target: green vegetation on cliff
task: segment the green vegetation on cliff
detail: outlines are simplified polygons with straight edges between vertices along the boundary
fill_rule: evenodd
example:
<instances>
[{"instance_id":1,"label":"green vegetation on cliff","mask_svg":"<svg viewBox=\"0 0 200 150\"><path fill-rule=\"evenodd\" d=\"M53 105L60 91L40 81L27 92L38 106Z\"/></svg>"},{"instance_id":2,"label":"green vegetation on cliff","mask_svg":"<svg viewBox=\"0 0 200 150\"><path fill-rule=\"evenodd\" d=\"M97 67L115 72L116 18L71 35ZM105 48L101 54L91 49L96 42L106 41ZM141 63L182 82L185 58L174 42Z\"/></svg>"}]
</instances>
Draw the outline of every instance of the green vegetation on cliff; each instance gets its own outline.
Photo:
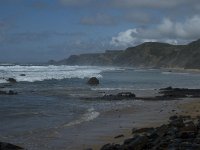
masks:
<instances>
[{"instance_id":1,"label":"green vegetation on cliff","mask_svg":"<svg viewBox=\"0 0 200 150\"><path fill-rule=\"evenodd\" d=\"M198 40L186 45L173 45L164 43L152 42L148 42L134 47L130 47L125 50L115 51L107 51L104 53L80 54L82 55L73 55L66 59L65 59L55 63L57 64L76 65L90 65L119 66L142 67L154 67L152 68L158 67L156 68L163 67L181 68L192 69L200 69L200 40Z\"/></svg>"}]
</instances>

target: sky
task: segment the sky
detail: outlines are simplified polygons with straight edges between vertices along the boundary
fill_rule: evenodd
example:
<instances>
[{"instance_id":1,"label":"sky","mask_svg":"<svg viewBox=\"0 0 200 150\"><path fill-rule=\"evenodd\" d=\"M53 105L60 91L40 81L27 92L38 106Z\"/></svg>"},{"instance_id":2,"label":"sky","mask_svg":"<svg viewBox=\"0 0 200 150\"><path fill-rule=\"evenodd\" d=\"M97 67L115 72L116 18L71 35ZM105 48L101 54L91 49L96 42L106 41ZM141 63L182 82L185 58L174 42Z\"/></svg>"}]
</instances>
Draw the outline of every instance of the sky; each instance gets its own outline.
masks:
<instances>
[{"instance_id":1,"label":"sky","mask_svg":"<svg viewBox=\"0 0 200 150\"><path fill-rule=\"evenodd\" d=\"M106 50L121 50L131 46L135 46L144 42L166 42L172 44L186 44L200 38L200 5L199 0L0 0L0 62L45 62L51 59L58 60L66 58L73 54L103 52Z\"/></svg>"}]
</instances>

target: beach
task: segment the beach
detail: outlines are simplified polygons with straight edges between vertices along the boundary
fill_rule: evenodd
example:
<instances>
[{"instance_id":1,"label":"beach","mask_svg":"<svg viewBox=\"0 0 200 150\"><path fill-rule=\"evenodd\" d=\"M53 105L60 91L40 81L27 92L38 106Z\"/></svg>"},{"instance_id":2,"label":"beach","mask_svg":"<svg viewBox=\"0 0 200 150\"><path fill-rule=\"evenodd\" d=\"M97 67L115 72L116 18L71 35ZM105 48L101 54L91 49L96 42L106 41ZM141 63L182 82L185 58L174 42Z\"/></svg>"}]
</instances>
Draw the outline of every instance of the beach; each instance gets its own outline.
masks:
<instances>
[{"instance_id":1,"label":"beach","mask_svg":"<svg viewBox=\"0 0 200 150\"><path fill-rule=\"evenodd\" d=\"M198 80L200 75L198 73L186 72L169 72L157 69L147 69L108 67L50 66L3 66L1 69L1 91L7 91L12 90L18 93L13 95L0 95L0 113L1 125L0 129L1 133L0 137L0 141L15 144L30 150L54 150L58 149L63 150L79 150L90 148L95 149L99 149L104 145L108 143L123 143L124 139L131 137L133 128L156 127L168 123L170 115L198 115L198 98L187 97L181 98L188 91L184 89L184 94L176 93L178 91L183 89L175 89L168 87L170 86L182 88L197 89L199 86ZM91 86L86 83L91 76L95 76L99 79L100 84L96 86ZM172 89L172 95L169 99L168 95L161 96L160 88ZM8 83L4 78L11 77L17 79L16 83ZM122 97L126 94L131 97ZM25 73L25 77L20 75ZM116 96L120 96L120 100Z\"/></svg>"},{"instance_id":2,"label":"beach","mask_svg":"<svg viewBox=\"0 0 200 150\"><path fill-rule=\"evenodd\" d=\"M114 110L101 115L97 118L95 122L91 121L90 123L86 123L82 126L87 126L87 124L90 124L90 128L85 135L88 135L84 139L80 140L80 135L77 135L77 141L82 144L78 146L76 144L68 149L82 149L91 148L95 150L99 150L102 146L108 143L122 144L125 139L132 137L132 129L148 128L153 127L158 127L169 122L169 117L175 115L190 115L193 117L199 116L200 114L197 110L198 110L198 106L200 103L199 99L188 99L186 100L178 100L161 102L153 101L146 102L142 102L142 105L137 106L136 108L132 107L128 108L125 108L121 110ZM195 106L197 109L194 109Z\"/></svg>"}]
</instances>

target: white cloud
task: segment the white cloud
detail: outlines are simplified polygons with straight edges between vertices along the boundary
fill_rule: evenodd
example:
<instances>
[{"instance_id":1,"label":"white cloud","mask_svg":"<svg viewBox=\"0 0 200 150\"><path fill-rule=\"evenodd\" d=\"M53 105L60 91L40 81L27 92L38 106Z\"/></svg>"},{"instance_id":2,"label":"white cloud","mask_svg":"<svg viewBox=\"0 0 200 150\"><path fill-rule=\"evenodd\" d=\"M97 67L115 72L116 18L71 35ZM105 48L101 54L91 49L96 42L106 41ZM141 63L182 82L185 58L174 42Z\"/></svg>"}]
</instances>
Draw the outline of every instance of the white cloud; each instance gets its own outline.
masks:
<instances>
[{"instance_id":1,"label":"white cloud","mask_svg":"<svg viewBox=\"0 0 200 150\"><path fill-rule=\"evenodd\" d=\"M152 28L137 28L129 29L125 31L121 32L116 36L112 37L110 44L117 47L121 47L132 46L140 43L152 41L156 41L165 42L173 44L180 44L183 42L194 40L200 38L200 16L196 15L191 18L189 18L182 22L173 22L171 19L167 18L163 19L163 21L159 24Z\"/></svg>"}]
</instances>

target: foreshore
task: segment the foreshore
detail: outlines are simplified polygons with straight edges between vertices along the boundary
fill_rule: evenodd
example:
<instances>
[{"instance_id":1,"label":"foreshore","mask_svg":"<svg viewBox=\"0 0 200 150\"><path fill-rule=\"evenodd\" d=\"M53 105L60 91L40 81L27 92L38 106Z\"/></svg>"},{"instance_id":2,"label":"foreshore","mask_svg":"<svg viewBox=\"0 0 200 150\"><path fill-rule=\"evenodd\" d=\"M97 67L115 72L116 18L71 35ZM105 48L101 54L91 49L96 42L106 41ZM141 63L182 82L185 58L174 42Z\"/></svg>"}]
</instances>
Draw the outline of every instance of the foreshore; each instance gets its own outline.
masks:
<instances>
[{"instance_id":1,"label":"foreshore","mask_svg":"<svg viewBox=\"0 0 200 150\"><path fill-rule=\"evenodd\" d=\"M108 143L123 144L124 140L132 137L132 129L138 129L150 127L154 128L169 123L169 118L174 115L189 115L193 117L200 115L200 113L198 109L200 105L200 98L183 98L182 99L170 100L131 100L134 104L129 107L125 107L120 109L114 108L111 110L103 112L96 119L88 121L72 126L59 128L55 130L46 132L44 134L45 137L53 141L56 145L52 143L50 149L57 149L64 150L68 149L73 150L84 150L90 148L93 150L99 150L104 145ZM41 149L48 149L49 145L40 145ZM33 143L38 142L39 139L34 139ZM18 145L27 148L25 145ZM53 140L56 139L56 141Z\"/></svg>"},{"instance_id":2,"label":"foreshore","mask_svg":"<svg viewBox=\"0 0 200 150\"><path fill-rule=\"evenodd\" d=\"M161 102L156 102L160 104L155 105L154 102L147 102L150 103L142 107L144 108L140 108L136 111L133 111L133 108L127 109L126 109L119 111L119 114L124 117L124 121L126 121L126 125L128 125L124 128L119 127L118 131L116 130L109 134L110 135L101 136L97 138L97 141L103 141L100 143L106 143L104 144L95 143L89 147L93 149L93 150L97 150L101 149L103 145L107 144L107 143L118 144L123 144L124 140L133 137L132 133L132 129L150 128L153 127L153 128L158 127L164 124L168 124L169 123L169 119L170 117L175 115L180 116L190 116L193 118L197 118L200 114L199 108L200 104L200 99L185 99L183 100L167 101L163 102L166 104L161 104ZM130 122L130 118L133 122L131 125ZM127 114L129 114L128 117L127 116L126 118ZM112 113L111 114L114 116Z\"/></svg>"}]
</instances>

